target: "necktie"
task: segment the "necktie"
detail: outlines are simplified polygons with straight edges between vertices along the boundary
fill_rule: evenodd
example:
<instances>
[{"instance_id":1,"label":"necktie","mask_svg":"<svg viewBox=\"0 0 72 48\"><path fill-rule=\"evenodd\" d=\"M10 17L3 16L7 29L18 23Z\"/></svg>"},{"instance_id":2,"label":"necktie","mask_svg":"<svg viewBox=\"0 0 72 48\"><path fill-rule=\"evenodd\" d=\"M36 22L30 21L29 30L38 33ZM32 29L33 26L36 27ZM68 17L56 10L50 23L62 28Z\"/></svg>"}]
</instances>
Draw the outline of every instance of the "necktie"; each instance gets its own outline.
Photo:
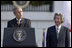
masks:
<instances>
[{"instance_id":1,"label":"necktie","mask_svg":"<svg viewBox=\"0 0 72 48\"><path fill-rule=\"evenodd\" d=\"M20 22L18 22L18 25L20 25Z\"/></svg>"},{"instance_id":2,"label":"necktie","mask_svg":"<svg viewBox=\"0 0 72 48\"><path fill-rule=\"evenodd\" d=\"M20 25L20 19L18 22L18 25Z\"/></svg>"},{"instance_id":3,"label":"necktie","mask_svg":"<svg viewBox=\"0 0 72 48\"><path fill-rule=\"evenodd\" d=\"M59 36L58 30L59 30L57 26L57 39Z\"/></svg>"}]
</instances>

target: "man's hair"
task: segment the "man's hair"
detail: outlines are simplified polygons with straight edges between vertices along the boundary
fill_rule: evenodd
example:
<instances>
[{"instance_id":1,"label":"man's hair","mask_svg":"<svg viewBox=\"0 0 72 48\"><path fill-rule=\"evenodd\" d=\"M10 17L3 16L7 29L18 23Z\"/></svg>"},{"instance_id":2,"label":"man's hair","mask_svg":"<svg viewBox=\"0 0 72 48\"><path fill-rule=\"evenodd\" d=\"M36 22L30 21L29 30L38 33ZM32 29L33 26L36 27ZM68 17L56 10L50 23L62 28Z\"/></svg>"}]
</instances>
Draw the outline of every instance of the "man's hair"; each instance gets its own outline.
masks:
<instances>
[{"instance_id":1,"label":"man's hair","mask_svg":"<svg viewBox=\"0 0 72 48\"><path fill-rule=\"evenodd\" d=\"M21 7L16 7L13 9L13 13L14 12Z\"/></svg>"},{"instance_id":2,"label":"man's hair","mask_svg":"<svg viewBox=\"0 0 72 48\"><path fill-rule=\"evenodd\" d=\"M56 13L54 14L54 18L55 20L56 16L60 16L61 18L61 23L65 22L64 21L64 18L62 14L60 13Z\"/></svg>"}]
</instances>

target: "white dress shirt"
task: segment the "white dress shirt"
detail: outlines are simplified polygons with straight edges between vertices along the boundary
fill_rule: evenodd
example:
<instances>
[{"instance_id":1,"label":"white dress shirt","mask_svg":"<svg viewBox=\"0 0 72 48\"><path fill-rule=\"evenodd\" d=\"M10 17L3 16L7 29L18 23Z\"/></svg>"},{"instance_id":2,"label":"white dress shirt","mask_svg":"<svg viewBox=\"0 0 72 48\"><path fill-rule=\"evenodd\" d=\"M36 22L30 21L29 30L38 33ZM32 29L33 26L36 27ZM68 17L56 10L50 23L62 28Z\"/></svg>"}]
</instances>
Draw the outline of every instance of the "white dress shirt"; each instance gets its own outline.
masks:
<instances>
[{"instance_id":1,"label":"white dress shirt","mask_svg":"<svg viewBox=\"0 0 72 48\"><path fill-rule=\"evenodd\" d=\"M61 25L57 26L56 25L56 30L59 34L61 27ZM58 28L58 29L57 30L57 28Z\"/></svg>"},{"instance_id":2,"label":"white dress shirt","mask_svg":"<svg viewBox=\"0 0 72 48\"><path fill-rule=\"evenodd\" d=\"M17 22L18 24L18 19L16 17ZM21 18L20 21L22 20Z\"/></svg>"}]
</instances>

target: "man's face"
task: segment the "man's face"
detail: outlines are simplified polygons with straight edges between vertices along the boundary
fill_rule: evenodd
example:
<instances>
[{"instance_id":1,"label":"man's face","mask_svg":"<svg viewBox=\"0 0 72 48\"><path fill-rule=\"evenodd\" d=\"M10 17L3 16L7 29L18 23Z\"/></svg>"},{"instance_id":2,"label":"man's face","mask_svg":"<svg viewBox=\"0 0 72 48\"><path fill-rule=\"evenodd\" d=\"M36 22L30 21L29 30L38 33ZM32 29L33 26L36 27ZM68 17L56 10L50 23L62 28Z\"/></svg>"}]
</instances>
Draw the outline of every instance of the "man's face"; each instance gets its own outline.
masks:
<instances>
[{"instance_id":1,"label":"man's face","mask_svg":"<svg viewBox=\"0 0 72 48\"><path fill-rule=\"evenodd\" d=\"M58 27L61 23L61 17L60 16L56 16L55 19L55 23Z\"/></svg>"},{"instance_id":2,"label":"man's face","mask_svg":"<svg viewBox=\"0 0 72 48\"><path fill-rule=\"evenodd\" d=\"M17 19L18 18L19 19L23 17L23 12L21 8L18 9L14 11L16 12L14 13Z\"/></svg>"}]
</instances>

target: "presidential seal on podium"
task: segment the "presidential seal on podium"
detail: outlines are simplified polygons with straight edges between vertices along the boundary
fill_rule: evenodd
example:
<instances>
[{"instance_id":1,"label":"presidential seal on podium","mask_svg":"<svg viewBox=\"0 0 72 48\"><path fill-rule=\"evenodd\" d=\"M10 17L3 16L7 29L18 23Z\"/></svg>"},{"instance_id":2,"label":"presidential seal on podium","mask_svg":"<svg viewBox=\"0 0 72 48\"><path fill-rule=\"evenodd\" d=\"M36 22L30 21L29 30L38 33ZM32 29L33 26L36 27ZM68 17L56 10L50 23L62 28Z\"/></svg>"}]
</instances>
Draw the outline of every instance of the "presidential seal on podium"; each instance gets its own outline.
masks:
<instances>
[{"instance_id":1,"label":"presidential seal on podium","mask_svg":"<svg viewBox=\"0 0 72 48\"><path fill-rule=\"evenodd\" d=\"M27 36L26 31L21 29L16 29L13 34L14 41L15 39L17 42L21 42L25 40Z\"/></svg>"},{"instance_id":2,"label":"presidential seal on podium","mask_svg":"<svg viewBox=\"0 0 72 48\"><path fill-rule=\"evenodd\" d=\"M17 7L25 8L29 5L30 1L13 1L14 6Z\"/></svg>"}]
</instances>

